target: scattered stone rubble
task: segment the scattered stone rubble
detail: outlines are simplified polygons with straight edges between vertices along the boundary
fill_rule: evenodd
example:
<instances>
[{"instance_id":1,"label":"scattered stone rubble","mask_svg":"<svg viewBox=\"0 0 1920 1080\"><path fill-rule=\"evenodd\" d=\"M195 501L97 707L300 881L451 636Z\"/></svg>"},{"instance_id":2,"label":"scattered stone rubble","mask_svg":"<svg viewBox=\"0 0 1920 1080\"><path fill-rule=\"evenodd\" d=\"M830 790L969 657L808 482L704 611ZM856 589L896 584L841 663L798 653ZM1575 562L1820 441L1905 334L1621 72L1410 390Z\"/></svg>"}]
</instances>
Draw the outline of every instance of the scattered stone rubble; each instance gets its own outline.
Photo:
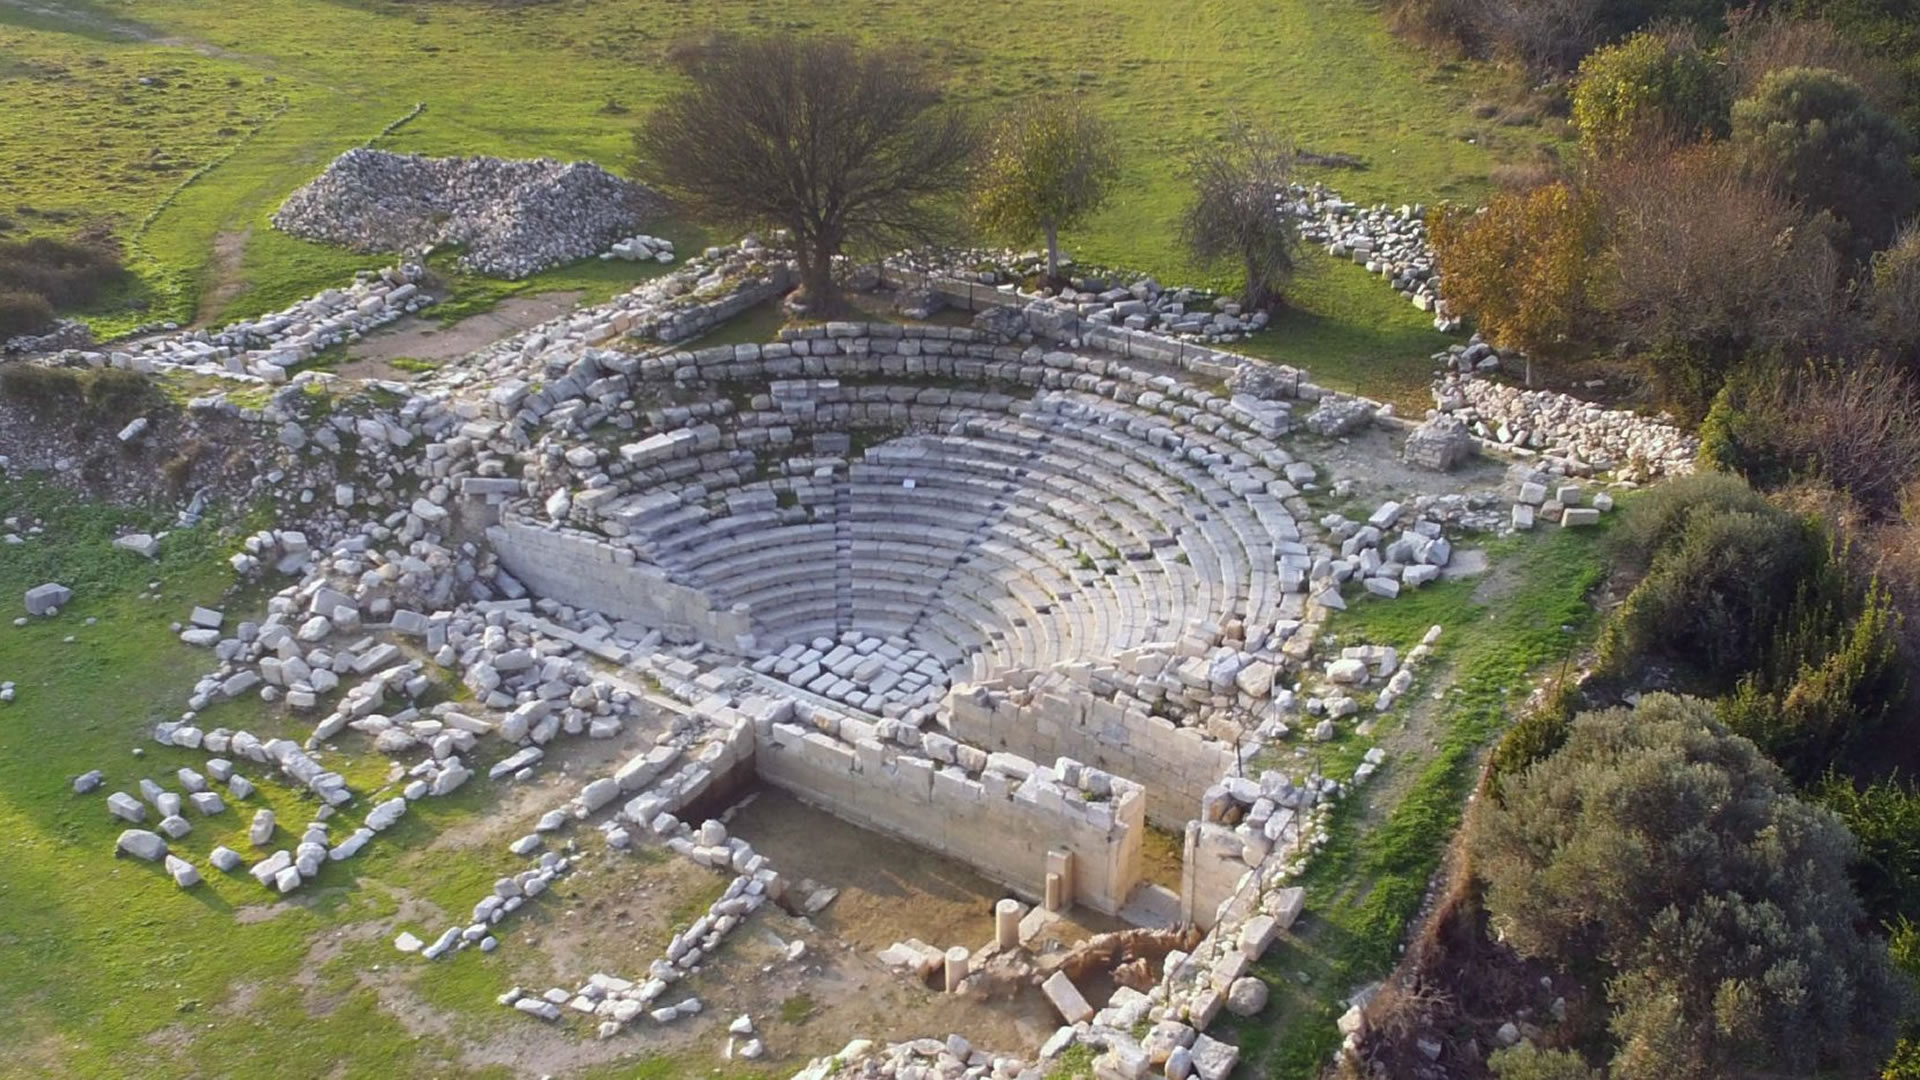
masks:
<instances>
[{"instance_id":1,"label":"scattered stone rubble","mask_svg":"<svg viewBox=\"0 0 1920 1080\"><path fill-rule=\"evenodd\" d=\"M1464 423L1476 438L1524 459L1537 460L1540 469L1559 475L1582 477L1614 473L1624 480L1636 482L1692 472L1699 448L1698 439L1668 420L1604 408L1558 392L1525 389L1462 374L1448 372L1432 388L1438 411Z\"/></svg>"},{"instance_id":2,"label":"scattered stone rubble","mask_svg":"<svg viewBox=\"0 0 1920 1080\"><path fill-rule=\"evenodd\" d=\"M615 241L607 251L600 253L601 260L650 261L666 264L674 262L674 246L671 241L642 234Z\"/></svg>"},{"instance_id":3,"label":"scattered stone rubble","mask_svg":"<svg viewBox=\"0 0 1920 1080\"><path fill-rule=\"evenodd\" d=\"M285 383L291 368L336 345L359 340L365 333L430 304L433 300L419 288L425 270L414 263L358 274L352 286L329 289L278 312L213 330L183 330L131 341L109 348L67 350L44 356L43 362L73 366L110 367L145 373L180 371L257 383Z\"/></svg>"},{"instance_id":4,"label":"scattered stone rubble","mask_svg":"<svg viewBox=\"0 0 1920 1080\"><path fill-rule=\"evenodd\" d=\"M446 245L464 246L458 265L473 272L512 279L597 254L659 213L659 201L651 192L588 162L563 163L547 159L517 161L486 157L431 158L356 147L340 156L315 180L292 194L272 217L273 225L293 235L367 252L419 251Z\"/></svg>"},{"instance_id":5,"label":"scattered stone rubble","mask_svg":"<svg viewBox=\"0 0 1920 1080\"><path fill-rule=\"evenodd\" d=\"M1301 223L1301 237L1306 242L1322 246L1331 257L1349 260L1382 277L1401 295L1421 311L1434 313L1434 327L1444 333L1459 330L1462 321L1450 314L1441 293L1441 281L1425 229L1426 208L1415 203L1390 209L1383 204L1368 208L1344 200L1321 185L1294 185L1290 193L1293 214Z\"/></svg>"}]
</instances>

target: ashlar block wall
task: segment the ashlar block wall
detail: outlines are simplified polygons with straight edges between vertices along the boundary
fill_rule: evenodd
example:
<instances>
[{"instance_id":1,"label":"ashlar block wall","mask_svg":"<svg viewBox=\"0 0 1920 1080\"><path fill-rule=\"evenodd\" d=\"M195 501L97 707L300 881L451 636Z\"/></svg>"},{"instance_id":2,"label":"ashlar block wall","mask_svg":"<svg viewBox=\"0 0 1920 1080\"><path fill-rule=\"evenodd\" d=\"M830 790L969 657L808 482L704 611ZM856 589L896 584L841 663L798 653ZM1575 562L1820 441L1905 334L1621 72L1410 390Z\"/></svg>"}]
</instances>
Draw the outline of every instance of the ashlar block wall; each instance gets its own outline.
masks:
<instances>
[{"instance_id":1,"label":"ashlar block wall","mask_svg":"<svg viewBox=\"0 0 1920 1080\"><path fill-rule=\"evenodd\" d=\"M707 596L699 590L671 582L658 567L636 562L632 550L582 532L535 525L509 519L487 529L487 540L507 569L537 595L654 627L674 639L730 643L751 630L748 614L715 610Z\"/></svg>"},{"instance_id":2,"label":"ashlar block wall","mask_svg":"<svg viewBox=\"0 0 1920 1080\"><path fill-rule=\"evenodd\" d=\"M1066 755L1144 786L1148 821L1164 829L1181 830L1199 815L1209 788L1224 776L1238 773L1233 748L1136 708L1130 708L1077 687L1042 688L1030 694L1015 693L1005 684L956 685L947 698L947 718L954 738L990 751L1004 751L1044 762Z\"/></svg>"},{"instance_id":3,"label":"ashlar block wall","mask_svg":"<svg viewBox=\"0 0 1920 1080\"><path fill-rule=\"evenodd\" d=\"M949 762L919 753L882 735L898 730L832 714L801 717L784 701L746 709L754 718L756 734L755 767L761 778L845 819L957 859L1036 902L1045 895L1048 852L1065 851L1073 855L1072 900L1104 913L1116 914L1140 879L1146 793L1138 785L1067 760L1046 767L1012 754L965 754L974 769L961 762L963 748L930 740L929 753L953 756Z\"/></svg>"}]
</instances>

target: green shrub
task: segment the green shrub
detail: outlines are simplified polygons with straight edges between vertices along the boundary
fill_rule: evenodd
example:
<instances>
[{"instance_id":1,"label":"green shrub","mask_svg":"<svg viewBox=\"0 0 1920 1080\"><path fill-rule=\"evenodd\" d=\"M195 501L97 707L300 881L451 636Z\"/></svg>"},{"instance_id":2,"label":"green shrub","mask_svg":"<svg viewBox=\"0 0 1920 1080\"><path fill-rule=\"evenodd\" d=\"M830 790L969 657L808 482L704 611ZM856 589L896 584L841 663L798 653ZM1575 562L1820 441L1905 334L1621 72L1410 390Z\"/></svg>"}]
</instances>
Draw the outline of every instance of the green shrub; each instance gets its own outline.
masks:
<instances>
[{"instance_id":1,"label":"green shrub","mask_svg":"<svg viewBox=\"0 0 1920 1080\"><path fill-rule=\"evenodd\" d=\"M1845 873L1856 847L1837 817L1795 798L1786 778L1753 744L1716 724L1710 703L1654 693L1634 708L1579 715L1562 749L1508 781L1505 800L1479 807L1466 841L1471 860L1486 884L1486 905L1496 929L1521 955L1571 967L1600 964L1614 1011L1611 1026L1617 1045L1609 1074L1618 1080L1702 1080L1759 1071L1800 1076L1826 1068L1849 1076L1880 1060L1892 1043L1892 1023L1902 1003L1883 945L1859 931L1863 912Z\"/></svg>"},{"instance_id":2,"label":"green shrub","mask_svg":"<svg viewBox=\"0 0 1920 1080\"><path fill-rule=\"evenodd\" d=\"M1601 1074L1587 1065L1577 1053L1564 1050L1541 1050L1527 1043L1495 1051L1488 1059L1488 1065L1497 1080L1602 1080Z\"/></svg>"},{"instance_id":3,"label":"green shrub","mask_svg":"<svg viewBox=\"0 0 1920 1080\"><path fill-rule=\"evenodd\" d=\"M1623 506L1619 520L1606 539L1608 555L1617 566L1632 573L1645 572L1658 552L1670 544L1682 531L1690 514L1702 510L1734 511L1758 514L1775 510L1765 498L1737 478L1713 473L1701 473L1679 478L1638 493Z\"/></svg>"},{"instance_id":4,"label":"green shrub","mask_svg":"<svg viewBox=\"0 0 1920 1080\"><path fill-rule=\"evenodd\" d=\"M1852 762L1866 741L1879 731L1904 694L1898 647L1899 618L1884 590L1872 585L1862 591L1846 574L1844 553L1832 552L1804 582L1761 664L1741 679L1733 694L1720 703L1720 717L1731 729L1753 740L1795 779L1805 784L1832 767Z\"/></svg>"},{"instance_id":5,"label":"green shrub","mask_svg":"<svg viewBox=\"0 0 1920 1080\"><path fill-rule=\"evenodd\" d=\"M0 393L28 405L43 406L78 403L83 400L84 390L80 373L71 369L47 367L25 363L12 363L0 366Z\"/></svg>"},{"instance_id":6,"label":"green shrub","mask_svg":"<svg viewBox=\"0 0 1920 1080\"><path fill-rule=\"evenodd\" d=\"M1894 778L1864 785L1837 773L1828 773L1813 791L1814 799L1841 817L1860 846L1860 856L1853 866L1853 876L1862 899L1870 913L1883 922L1920 918L1920 788Z\"/></svg>"},{"instance_id":7,"label":"green shrub","mask_svg":"<svg viewBox=\"0 0 1920 1080\"><path fill-rule=\"evenodd\" d=\"M1788 68L1768 73L1752 96L1733 105L1732 137L1750 174L1767 178L1812 210L1827 209L1849 225L1862 252L1878 248L1891 238L1897 225L1913 210L1920 192L1906 158L1912 142L1897 122L1868 102L1858 83L1826 69Z\"/></svg>"},{"instance_id":8,"label":"green shrub","mask_svg":"<svg viewBox=\"0 0 1920 1080\"><path fill-rule=\"evenodd\" d=\"M1534 763L1552 755L1563 745L1570 730L1578 695L1577 686L1563 677L1554 681L1547 689L1542 701L1535 707L1525 712L1507 731L1491 751L1488 773L1489 793L1496 799L1501 797L1505 779L1518 774Z\"/></svg>"},{"instance_id":9,"label":"green shrub","mask_svg":"<svg viewBox=\"0 0 1920 1080\"><path fill-rule=\"evenodd\" d=\"M1698 431L1701 444L1699 459L1701 467L1735 475L1758 489L1772 489L1792 480L1794 464L1779 442L1779 427L1790 418L1781 415L1775 406L1781 399L1782 376L1772 366L1758 366L1735 373L1716 393Z\"/></svg>"},{"instance_id":10,"label":"green shrub","mask_svg":"<svg viewBox=\"0 0 1920 1080\"><path fill-rule=\"evenodd\" d=\"M124 271L115 253L101 245L60 241L46 236L22 241L0 242L0 290L23 292L41 296L57 310L88 304L104 289L121 278Z\"/></svg>"},{"instance_id":11,"label":"green shrub","mask_svg":"<svg viewBox=\"0 0 1920 1080\"><path fill-rule=\"evenodd\" d=\"M1804 578L1817 567L1818 556L1808 524L1770 506L1760 511L1701 508L1687 514L1678 534L1656 551L1648 570L1602 635L1601 654L1610 672L1644 654L1654 654L1687 666L1705 689L1719 693L1733 687L1740 677L1760 666Z\"/></svg>"},{"instance_id":12,"label":"green shrub","mask_svg":"<svg viewBox=\"0 0 1920 1080\"><path fill-rule=\"evenodd\" d=\"M103 421L123 423L155 403L160 395L149 380L135 372L111 368L94 371L84 379L84 398L89 409Z\"/></svg>"},{"instance_id":13,"label":"green shrub","mask_svg":"<svg viewBox=\"0 0 1920 1080\"><path fill-rule=\"evenodd\" d=\"M44 297L34 293L0 289L0 340L41 331L52 323L55 317L53 307Z\"/></svg>"},{"instance_id":14,"label":"green shrub","mask_svg":"<svg viewBox=\"0 0 1920 1080\"><path fill-rule=\"evenodd\" d=\"M1693 141L1703 137L1726 134L1731 104L1724 69L1701 49L1691 34L1641 32L1617 44L1597 49L1581 62L1573 98L1573 113L1584 147L1598 156L1608 157L1653 140Z\"/></svg>"}]
</instances>

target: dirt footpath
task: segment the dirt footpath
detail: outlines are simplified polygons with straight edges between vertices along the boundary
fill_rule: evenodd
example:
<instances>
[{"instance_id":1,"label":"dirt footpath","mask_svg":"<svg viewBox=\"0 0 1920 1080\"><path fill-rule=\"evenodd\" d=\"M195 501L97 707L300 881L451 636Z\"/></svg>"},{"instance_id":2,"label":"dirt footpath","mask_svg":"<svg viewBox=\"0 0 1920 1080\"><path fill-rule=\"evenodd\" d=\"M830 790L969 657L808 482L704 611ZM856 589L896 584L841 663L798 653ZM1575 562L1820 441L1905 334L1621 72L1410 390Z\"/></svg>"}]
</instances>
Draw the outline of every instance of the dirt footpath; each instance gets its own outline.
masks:
<instances>
[{"instance_id":1,"label":"dirt footpath","mask_svg":"<svg viewBox=\"0 0 1920 1080\"><path fill-rule=\"evenodd\" d=\"M393 322L352 345L337 373L347 378L408 380L414 374L392 366L391 360L406 358L436 363L462 356L571 311L583 295L581 291L558 291L508 298L490 311L477 314L445 327L428 316L412 315Z\"/></svg>"}]
</instances>

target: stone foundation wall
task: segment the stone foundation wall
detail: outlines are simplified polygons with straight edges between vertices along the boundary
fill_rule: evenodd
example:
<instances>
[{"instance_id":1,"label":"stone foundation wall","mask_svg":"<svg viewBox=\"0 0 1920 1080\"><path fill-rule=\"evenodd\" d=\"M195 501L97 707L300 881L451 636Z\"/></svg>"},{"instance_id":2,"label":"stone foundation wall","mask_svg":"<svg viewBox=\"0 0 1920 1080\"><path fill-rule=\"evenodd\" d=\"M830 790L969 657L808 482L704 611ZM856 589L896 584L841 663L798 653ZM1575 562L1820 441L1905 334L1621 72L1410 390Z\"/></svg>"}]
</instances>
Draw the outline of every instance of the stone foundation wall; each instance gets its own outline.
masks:
<instances>
[{"instance_id":1,"label":"stone foundation wall","mask_svg":"<svg viewBox=\"0 0 1920 1080\"><path fill-rule=\"evenodd\" d=\"M946 717L955 738L990 751L1005 751L1039 761L1071 756L1144 786L1147 819L1162 828L1179 830L1200 814L1207 791L1222 778L1237 772L1233 748L1150 714L1131 702L1127 706L1071 684L1053 683L1029 693L1016 690L1004 680L976 686L956 686L947 699Z\"/></svg>"},{"instance_id":2,"label":"stone foundation wall","mask_svg":"<svg viewBox=\"0 0 1920 1080\"><path fill-rule=\"evenodd\" d=\"M1139 786L1065 760L1046 767L1012 754L986 754L931 733L917 752L893 740L918 738L920 733L890 722L875 725L819 709L796 709L794 701L762 701L742 708L754 717L757 740L755 762L759 777L846 820L957 859L1035 902L1045 896L1049 852L1066 851L1074 856L1070 900L1106 914L1117 913L1140 878L1145 796Z\"/></svg>"},{"instance_id":3,"label":"stone foundation wall","mask_svg":"<svg viewBox=\"0 0 1920 1080\"><path fill-rule=\"evenodd\" d=\"M677 640L701 640L737 648L737 639L751 630L749 615L715 610L701 591L671 582L658 568L636 562L631 548L619 547L581 532L533 525L508 519L487 529L487 541L508 571L539 596L597 611L617 619L631 619Z\"/></svg>"},{"instance_id":4,"label":"stone foundation wall","mask_svg":"<svg viewBox=\"0 0 1920 1080\"><path fill-rule=\"evenodd\" d=\"M1211 930L1216 923L1221 905L1243 885L1249 871L1243 841L1232 830L1211 822L1189 821L1186 828L1180 893L1182 918L1205 930Z\"/></svg>"}]
</instances>

